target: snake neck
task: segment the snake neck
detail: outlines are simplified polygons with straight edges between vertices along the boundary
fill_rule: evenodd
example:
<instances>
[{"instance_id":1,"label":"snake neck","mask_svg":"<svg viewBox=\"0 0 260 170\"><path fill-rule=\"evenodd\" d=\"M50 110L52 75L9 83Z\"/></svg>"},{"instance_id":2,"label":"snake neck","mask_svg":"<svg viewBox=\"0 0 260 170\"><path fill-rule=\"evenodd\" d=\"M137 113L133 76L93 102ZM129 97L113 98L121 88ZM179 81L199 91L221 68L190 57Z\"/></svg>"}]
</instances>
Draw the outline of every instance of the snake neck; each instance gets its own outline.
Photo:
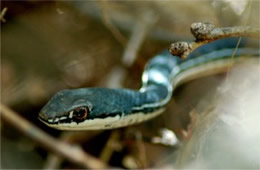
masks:
<instances>
[{"instance_id":1,"label":"snake neck","mask_svg":"<svg viewBox=\"0 0 260 170\"><path fill-rule=\"evenodd\" d=\"M146 101L139 104L139 111L141 107L142 108L160 108L165 106L169 101L175 88L181 84L188 81L201 77L218 73L225 72L230 66L231 60L236 61L239 57L237 56L259 56L260 50L255 48L242 48L236 49L236 53L234 54L234 58L230 57L233 55L237 41L231 40L233 41L228 40L228 41L219 40L211 44L206 45L202 48L200 48L195 51L185 60L181 60L178 56L173 56L167 51L165 51L160 54L155 56L146 66L144 72L142 76L142 86L140 90L141 96L145 96Z\"/></svg>"},{"instance_id":2,"label":"snake neck","mask_svg":"<svg viewBox=\"0 0 260 170\"><path fill-rule=\"evenodd\" d=\"M154 57L146 66L144 72L142 76L142 86L140 90L139 90L148 100L148 102L141 107L148 108L158 108L162 107L167 104L170 99L171 98L174 87L172 85L172 77L171 75L174 68L179 68L180 59L174 56L173 56L166 51L164 51L164 52Z\"/></svg>"}]
</instances>

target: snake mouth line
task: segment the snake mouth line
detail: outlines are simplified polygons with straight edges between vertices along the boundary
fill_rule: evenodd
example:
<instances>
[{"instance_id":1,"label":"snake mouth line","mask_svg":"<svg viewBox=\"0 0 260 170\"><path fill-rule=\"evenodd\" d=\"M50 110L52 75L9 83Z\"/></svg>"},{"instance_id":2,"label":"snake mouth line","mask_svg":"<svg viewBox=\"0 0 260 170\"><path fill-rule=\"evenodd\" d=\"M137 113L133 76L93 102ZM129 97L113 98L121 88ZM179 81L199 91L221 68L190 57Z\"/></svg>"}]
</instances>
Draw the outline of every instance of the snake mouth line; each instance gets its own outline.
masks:
<instances>
[{"instance_id":1,"label":"snake mouth line","mask_svg":"<svg viewBox=\"0 0 260 170\"><path fill-rule=\"evenodd\" d=\"M48 125L48 124L52 124L52 125L56 124L67 123L71 123L72 121L72 120L66 117L59 117L48 119L44 117L41 115L39 115L38 118L40 121Z\"/></svg>"},{"instance_id":2,"label":"snake mouth line","mask_svg":"<svg viewBox=\"0 0 260 170\"><path fill-rule=\"evenodd\" d=\"M49 125L49 124L46 120L39 116L38 115L38 119L43 123L47 125Z\"/></svg>"}]
</instances>

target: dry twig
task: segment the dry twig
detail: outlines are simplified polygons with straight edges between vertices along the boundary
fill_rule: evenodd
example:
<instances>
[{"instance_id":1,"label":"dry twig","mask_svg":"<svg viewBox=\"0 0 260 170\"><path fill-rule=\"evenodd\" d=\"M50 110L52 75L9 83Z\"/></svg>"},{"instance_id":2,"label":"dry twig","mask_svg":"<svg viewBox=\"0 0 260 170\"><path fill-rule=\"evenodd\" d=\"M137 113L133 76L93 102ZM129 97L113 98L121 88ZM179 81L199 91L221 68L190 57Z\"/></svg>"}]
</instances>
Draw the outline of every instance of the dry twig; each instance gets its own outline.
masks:
<instances>
[{"instance_id":1,"label":"dry twig","mask_svg":"<svg viewBox=\"0 0 260 170\"><path fill-rule=\"evenodd\" d=\"M215 25L211 23L193 23L191 26L191 31L194 36L196 39L195 41L190 43L186 42L180 42L172 43L170 46L169 51L170 53L183 59L187 58L188 55L197 48L203 45L219 39L221 39L229 37L245 37L260 38L260 30L259 28L255 28L248 26L239 26L229 27L219 28L215 28Z\"/></svg>"},{"instance_id":2,"label":"dry twig","mask_svg":"<svg viewBox=\"0 0 260 170\"><path fill-rule=\"evenodd\" d=\"M106 143L106 144L100 155L100 159L104 162L109 162L112 156L112 155L116 148L116 145L121 145L119 144L120 132L118 130L114 130L110 136L107 142Z\"/></svg>"},{"instance_id":3,"label":"dry twig","mask_svg":"<svg viewBox=\"0 0 260 170\"><path fill-rule=\"evenodd\" d=\"M63 141L67 143L81 143L89 140L89 138L92 138L101 132L102 131L75 131L67 132L68 131L61 133L59 140ZM56 154L52 152L48 154L47 159L44 165L44 169L58 169L62 163L64 159L64 158L59 155Z\"/></svg>"},{"instance_id":4,"label":"dry twig","mask_svg":"<svg viewBox=\"0 0 260 170\"><path fill-rule=\"evenodd\" d=\"M141 21L137 22L133 29L132 33L125 49L124 52L122 61L125 66L131 66L134 62L135 61L139 51L148 33L150 28L155 24L158 18L152 11L145 11L142 17L143 17Z\"/></svg>"},{"instance_id":5,"label":"dry twig","mask_svg":"<svg viewBox=\"0 0 260 170\"><path fill-rule=\"evenodd\" d=\"M5 18L4 17L5 13L6 15L7 10L6 6L5 9L4 7L0 14L0 19L2 22L6 22Z\"/></svg>"},{"instance_id":6,"label":"dry twig","mask_svg":"<svg viewBox=\"0 0 260 170\"><path fill-rule=\"evenodd\" d=\"M97 1L100 2L101 9L102 13L102 18L106 27L110 30L114 37L120 42L122 46L125 46L127 40L126 39L121 33L116 26L113 25L109 16L108 7L109 9L108 4L108 2L101 0L103 1Z\"/></svg>"},{"instance_id":7,"label":"dry twig","mask_svg":"<svg viewBox=\"0 0 260 170\"><path fill-rule=\"evenodd\" d=\"M57 140L54 138L50 136L26 120L21 117L16 113L7 107L2 104L0 104L0 113L3 119L11 124L31 138L36 141L44 147L66 158L70 161L80 165L86 168L105 168L108 166L96 158L93 157L84 152L80 147L76 146L72 146L67 143Z\"/></svg>"}]
</instances>

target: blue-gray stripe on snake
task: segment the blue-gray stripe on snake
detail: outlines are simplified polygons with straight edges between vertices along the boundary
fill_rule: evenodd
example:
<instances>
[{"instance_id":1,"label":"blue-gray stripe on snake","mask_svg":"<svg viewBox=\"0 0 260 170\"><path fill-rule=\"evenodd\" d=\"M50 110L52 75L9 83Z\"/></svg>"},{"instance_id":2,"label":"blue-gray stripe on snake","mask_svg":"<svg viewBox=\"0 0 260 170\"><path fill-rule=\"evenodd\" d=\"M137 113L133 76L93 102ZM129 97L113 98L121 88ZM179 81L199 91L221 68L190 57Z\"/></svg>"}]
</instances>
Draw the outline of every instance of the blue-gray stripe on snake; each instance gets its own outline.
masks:
<instances>
[{"instance_id":1,"label":"blue-gray stripe on snake","mask_svg":"<svg viewBox=\"0 0 260 170\"><path fill-rule=\"evenodd\" d=\"M144 70L142 78L142 86L140 90L122 89L94 88L84 88L60 91L52 97L48 103L44 106L39 114L39 119L46 124L51 127L63 130L90 130L109 129L126 126L148 120L162 113L170 99L175 88L182 83L200 77L225 71L230 65L231 57L237 42L237 38L230 38L228 39L220 40L207 44L191 53L186 60L182 60L175 56L172 56L167 50L157 55L148 62ZM246 56L259 57L260 52L259 48L253 48L239 47L234 57L234 61L238 61L239 58L245 58Z\"/></svg>"}]
</instances>

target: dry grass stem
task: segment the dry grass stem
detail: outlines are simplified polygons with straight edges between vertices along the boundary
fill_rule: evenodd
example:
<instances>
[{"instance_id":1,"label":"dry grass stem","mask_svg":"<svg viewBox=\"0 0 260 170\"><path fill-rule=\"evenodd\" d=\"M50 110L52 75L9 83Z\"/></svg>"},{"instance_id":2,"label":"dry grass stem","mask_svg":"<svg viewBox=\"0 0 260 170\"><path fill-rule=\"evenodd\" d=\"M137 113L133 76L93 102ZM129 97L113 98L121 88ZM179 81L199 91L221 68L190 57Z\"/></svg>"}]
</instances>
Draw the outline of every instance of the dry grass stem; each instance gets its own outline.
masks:
<instances>
[{"instance_id":1,"label":"dry grass stem","mask_svg":"<svg viewBox=\"0 0 260 170\"><path fill-rule=\"evenodd\" d=\"M150 28L154 25L158 18L152 11L147 11L143 14L143 18L141 21L137 22L133 29L132 33L125 49L124 52L122 61L124 65L129 67L130 66L133 64L137 57L139 51L148 33Z\"/></svg>"},{"instance_id":2,"label":"dry grass stem","mask_svg":"<svg viewBox=\"0 0 260 170\"><path fill-rule=\"evenodd\" d=\"M3 8L0 14L0 19L2 22L6 22L5 18L4 17L5 13L6 15L7 9L7 8L5 8L7 7Z\"/></svg>"},{"instance_id":3,"label":"dry grass stem","mask_svg":"<svg viewBox=\"0 0 260 170\"><path fill-rule=\"evenodd\" d=\"M123 46L125 46L125 45L127 41L127 40L114 24L112 23L110 18L109 15L109 10L108 12L109 5L106 1L103 0L99 1L99 2L102 13L102 17L104 24L111 32L117 41Z\"/></svg>"}]
</instances>

